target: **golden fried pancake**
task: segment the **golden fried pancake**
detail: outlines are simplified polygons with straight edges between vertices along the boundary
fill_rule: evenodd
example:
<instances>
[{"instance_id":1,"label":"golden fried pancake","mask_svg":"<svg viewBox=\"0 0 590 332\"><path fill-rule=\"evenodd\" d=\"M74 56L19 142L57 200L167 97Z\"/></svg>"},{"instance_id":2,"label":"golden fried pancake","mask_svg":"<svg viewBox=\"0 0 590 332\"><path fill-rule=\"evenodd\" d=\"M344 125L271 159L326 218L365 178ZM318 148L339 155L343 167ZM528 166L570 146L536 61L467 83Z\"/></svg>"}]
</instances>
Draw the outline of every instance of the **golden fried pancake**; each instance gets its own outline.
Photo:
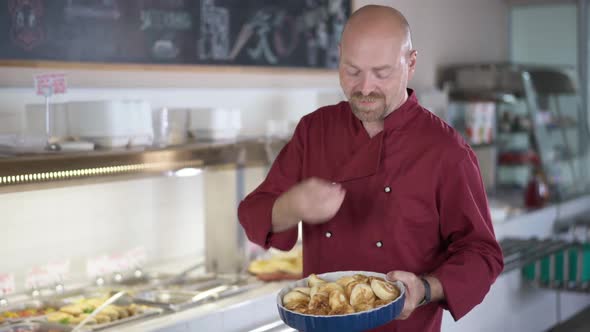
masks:
<instances>
[{"instance_id":1,"label":"golden fried pancake","mask_svg":"<svg viewBox=\"0 0 590 332\"><path fill-rule=\"evenodd\" d=\"M369 277L360 274L356 274L352 276L355 280L359 282L368 284L369 282Z\"/></svg>"},{"instance_id":2,"label":"golden fried pancake","mask_svg":"<svg viewBox=\"0 0 590 332\"><path fill-rule=\"evenodd\" d=\"M345 276L340 278L335 282L344 288L351 282L356 280L351 276Z\"/></svg>"},{"instance_id":3,"label":"golden fried pancake","mask_svg":"<svg viewBox=\"0 0 590 332\"><path fill-rule=\"evenodd\" d=\"M296 287L292 289L292 291L296 291L307 295L309 296L310 294L311 288L307 287Z\"/></svg>"},{"instance_id":4,"label":"golden fried pancake","mask_svg":"<svg viewBox=\"0 0 590 332\"><path fill-rule=\"evenodd\" d=\"M369 285L362 283L356 285L352 290L350 297L350 304L354 307L364 304L373 305L375 299L375 295L373 291Z\"/></svg>"},{"instance_id":5,"label":"golden fried pancake","mask_svg":"<svg viewBox=\"0 0 590 332\"><path fill-rule=\"evenodd\" d=\"M331 293L332 291L336 290L340 291L344 293L345 291L345 289L340 285L334 282L332 282L328 283L322 284L318 286L318 291L323 292Z\"/></svg>"},{"instance_id":6,"label":"golden fried pancake","mask_svg":"<svg viewBox=\"0 0 590 332\"><path fill-rule=\"evenodd\" d=\"M388 282L375 279L373 279L371 283L371 287L373 291L377 297L383 300L391 301L395 299L400 295L400 291L395 285Z\"/></svg>"},{"instance_id":7,"label":"golden fried pancake","mask_svg":"<svg viewBox=\"0 0 590 332\"><path fill-rule=\"evenodd\" d=\"M331 310L335 310L341 307L349 305L349 302L343 291L337 290L335 290L330 293L329 298L329 303Z\"/></svg>"},{"instance_id":8,"label":"golden fried pancake","mask_svg":"<svg viewBox=\"0 0 590 332\"><path fill-rule=\"evenodd\" d=\"M360 284L362 284L361 283L355 280L347 284L345 288L345 292L346 296L350 299L351 294L354 287Z\"/></svg>"},{"instance_id":9,"label":"golden fried pancake","mask_svg":"<svg viewBox=\"0 0 590 332\"><path fill-rule=\"evenodd\" d=\"M308 278L308 286L311 287L318 286L321 284L326 283L326 281L320 278L316 275L315 274L311 274Z\"/></svg>"},{"instance_id":10,"label":"golden fried pancake","mask_svg":"<svg viewBox=\"0 0 590 332\"><path fill-rule=\"evenodd\" d=\"M310 301L310 297L307 295L297 291L291 291L284 295L283 300L283 306L288 309L292 310L296 307L303 305L306 306L308 305Z\"/></svg>"}]
</instances>

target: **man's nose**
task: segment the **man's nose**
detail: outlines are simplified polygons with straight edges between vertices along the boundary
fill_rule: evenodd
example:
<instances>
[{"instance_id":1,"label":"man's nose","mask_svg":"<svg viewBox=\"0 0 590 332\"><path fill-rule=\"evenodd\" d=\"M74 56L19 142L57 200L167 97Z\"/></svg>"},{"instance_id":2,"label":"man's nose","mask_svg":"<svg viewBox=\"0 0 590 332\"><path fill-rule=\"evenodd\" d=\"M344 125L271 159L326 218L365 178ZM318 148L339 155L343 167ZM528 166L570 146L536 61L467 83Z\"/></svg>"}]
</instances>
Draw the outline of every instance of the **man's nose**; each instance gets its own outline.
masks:
<instances>
[{"instance_id":1,"label":"man's nose","mask_svg":"<svg viewBox=\"0 0 590 332\"><path fill-rule=\"evenodd\" d=\"M371 94L374 90L374 83L370 75L366 74L361 78L359 89L363 96L367 96Z\"/></svg>"}]
</instances>

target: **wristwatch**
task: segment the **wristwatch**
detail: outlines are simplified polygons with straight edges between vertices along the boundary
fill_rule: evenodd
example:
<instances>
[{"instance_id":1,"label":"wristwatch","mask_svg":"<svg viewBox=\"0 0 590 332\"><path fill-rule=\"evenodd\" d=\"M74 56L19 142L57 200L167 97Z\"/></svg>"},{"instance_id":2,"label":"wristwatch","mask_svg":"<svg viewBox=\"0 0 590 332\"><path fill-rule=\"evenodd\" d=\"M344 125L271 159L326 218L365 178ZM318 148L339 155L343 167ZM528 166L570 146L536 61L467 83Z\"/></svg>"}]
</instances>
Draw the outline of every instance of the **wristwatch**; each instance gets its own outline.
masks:
<instances>
[{"instance_id":1,"label":"wristwatch","mask_svg":"<svg viewBox=\"0 0 590 332\"><path fill-rule=\"evenodd\" d=\"M431 302L431 288L429 283L424 277L420 277L421 282L422 281L425 290L424 297L420 303L419 302L418 306L422 306Z\"/></svg>"}]
</instances>

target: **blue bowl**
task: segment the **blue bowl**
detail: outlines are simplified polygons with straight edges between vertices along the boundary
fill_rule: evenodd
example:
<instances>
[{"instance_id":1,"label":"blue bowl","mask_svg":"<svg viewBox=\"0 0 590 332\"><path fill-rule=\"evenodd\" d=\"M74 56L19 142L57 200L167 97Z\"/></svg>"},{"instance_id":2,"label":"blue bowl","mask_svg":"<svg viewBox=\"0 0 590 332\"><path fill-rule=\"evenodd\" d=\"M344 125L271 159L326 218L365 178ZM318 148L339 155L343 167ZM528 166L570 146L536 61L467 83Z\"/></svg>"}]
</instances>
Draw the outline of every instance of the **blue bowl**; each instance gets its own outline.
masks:
<instances>
[{"instance_id":1,"label":"blue bowl","mask_svg":"<svg viewBox=\"0 0 590 332\"><path fill-rule=\"evenodd\" d=\"M395 319L401 312L403 308L405 300L405 287L400 281L394 283L400 290L400 296L390 303L384 306L367 311L351 314L344 315L322 316L302 314L286 309L282 303L282 298L292 289L296 287L307 287L307 278L298 281L283 289L277 294L277 305L281 319L289 326L299 331L310 332L314 331L331 332L348 332L363 331L375 328L385 324ZM384 274L372 272L360 271L344 271L321 274L317 276L327 281L335 281L341 277L346 276L351 276L355 274L385 278Z\"/></svg>"}]
</instances>

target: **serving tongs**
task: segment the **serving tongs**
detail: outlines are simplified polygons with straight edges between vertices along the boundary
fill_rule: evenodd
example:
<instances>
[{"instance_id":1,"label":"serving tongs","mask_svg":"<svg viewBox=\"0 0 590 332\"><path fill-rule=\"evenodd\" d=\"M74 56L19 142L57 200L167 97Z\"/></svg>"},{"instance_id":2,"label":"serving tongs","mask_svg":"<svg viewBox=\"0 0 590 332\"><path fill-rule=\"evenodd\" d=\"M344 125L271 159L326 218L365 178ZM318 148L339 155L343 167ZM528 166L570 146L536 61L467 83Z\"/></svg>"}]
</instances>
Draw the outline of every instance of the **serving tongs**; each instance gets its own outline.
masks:
<instances>
[{"instance_id":1,"label":"serving tongs","mask_svg":"<svg viewBox=\"0 0 590 332\"><path fill-rule=\"evenodd\" d=\"M206 300L215 299L219 298L220 294L225 291L229 289L232 285L221 285L216 287L200 292L191 298L191 303L199 303Z\"/></svg>"}]
</instances>

